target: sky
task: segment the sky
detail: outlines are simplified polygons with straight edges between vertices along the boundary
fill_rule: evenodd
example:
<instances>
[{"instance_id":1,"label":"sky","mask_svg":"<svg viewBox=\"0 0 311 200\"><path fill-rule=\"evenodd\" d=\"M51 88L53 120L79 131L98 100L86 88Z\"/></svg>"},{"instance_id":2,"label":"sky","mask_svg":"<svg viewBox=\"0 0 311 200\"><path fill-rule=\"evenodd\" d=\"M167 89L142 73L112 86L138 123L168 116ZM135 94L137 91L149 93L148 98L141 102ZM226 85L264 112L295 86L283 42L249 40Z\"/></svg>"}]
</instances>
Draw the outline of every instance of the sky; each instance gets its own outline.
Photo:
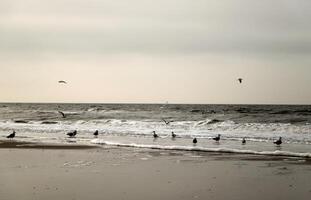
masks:
<instances>
[{"instance_id":1,"label":"sky","mask_svg":"<svg viewBox=\"0 0 311 200\"><path fill-rule=\"evenodd\" d=\"M54 102L77 103L166 103L233 104L311 104L311 0L305 0L185 0L13 0L0 0L0 102ZM241 85L237 80L240 76L245 80ZM68 84L59 84L58 80L66 80Z\"/></svg>"}]
</instances>

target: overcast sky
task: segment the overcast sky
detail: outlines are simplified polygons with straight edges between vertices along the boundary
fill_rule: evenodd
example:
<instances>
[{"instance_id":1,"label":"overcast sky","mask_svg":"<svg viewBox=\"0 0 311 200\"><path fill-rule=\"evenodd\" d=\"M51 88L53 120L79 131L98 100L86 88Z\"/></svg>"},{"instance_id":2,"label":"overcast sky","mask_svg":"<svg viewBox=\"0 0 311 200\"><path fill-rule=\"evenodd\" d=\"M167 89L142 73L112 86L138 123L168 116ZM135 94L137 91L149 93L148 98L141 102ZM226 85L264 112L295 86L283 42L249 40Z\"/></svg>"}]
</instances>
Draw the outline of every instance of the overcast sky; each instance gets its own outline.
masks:
<instances>
[{"instance_id":1,"label":"overcast sky","mask_svg":"<svg viewBox=\"0 0 311 200\"><path fill-rule=\"evenodd\" d=\"M46 102L151 103L234 103L311 104L311 0L305 0L176 0L12 0L0 0L0 102ZM68 85L58 84L58 80L68 80ZM244 77L244 83L238 84L237 77Z\"/></svg>"}]
</instances>

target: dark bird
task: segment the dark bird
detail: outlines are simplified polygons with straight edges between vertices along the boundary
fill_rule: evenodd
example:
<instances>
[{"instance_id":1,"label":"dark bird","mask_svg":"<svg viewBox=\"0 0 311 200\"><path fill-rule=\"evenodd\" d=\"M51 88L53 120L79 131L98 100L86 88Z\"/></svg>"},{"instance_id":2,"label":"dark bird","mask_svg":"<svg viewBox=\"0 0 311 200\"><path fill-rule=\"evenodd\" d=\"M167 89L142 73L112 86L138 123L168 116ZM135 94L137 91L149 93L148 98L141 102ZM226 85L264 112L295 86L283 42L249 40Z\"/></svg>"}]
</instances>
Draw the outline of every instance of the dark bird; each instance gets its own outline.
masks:
<instances>
[{"instance_id":1,"label":"dark bird","mask_svg":"<svg viewBox=\"0 0 311 200\"><path fill-rule=\"evenodd\" d=\"M177 136L173 131L171 134L172 138L175 138Z\"/></svg>"},{"instance_id":2,"label":"dark bird","mask_svg":"<svg viewBox=\"0 0 311 200\"><path fill-rule=\"evenodd\" d=\"M97 137L99 133L97 129L93 134L93 135Z\"/></svg>"},{"instance_id":3,"label":"dark bird","mask_svg":"<svg viewBox=\"0 0 311 200\"><path fill-rule=\"evenodd\" d=\"M273 143L277 145L281 145L282 143L282 137L279 137L279 139L273 142Z\"/></svg>"},{"instance_id":4,"label":"dark bird","mask_svg":"<svg viewBox=\"0 0 311 200\"><path fill-rule=\"evenodd\" d=\"M58 81L58 83L63 84L67 84L67 82L63 80L59 80L61 81Z\"/></svg>"},{"instance_id":5,"label":"dark bird","mask_svg":"<svg viewBox=\"0 0 311 200\"><path fill-rule=\"evenodd\" d=\"M158 138L159 136L155 133L157 132L153 131L153 136L154 138Z\"/></svg>"},{"instance_id":6,"label":"dark bird","mask_svg":"<svg viewBox=\"0 0 311 200\"><path fill-rule=\"evenodd\" d=\"M197 139L195 137L193 140L194 145L195 144L197 143Z\"/></svg>"},{"instance_id":7,"label":"dark bird","mask_svg":"<svg viewBox=\"0 0 311 200\"><path fill-rule=\"evenodd\" d=\"M218 142L220 139L220 134L217 135L219 136L212 138L212 139Z\"/></svg>"},{"instance_id":8,"label":"dark bird","mask_svg":"<svg viewBox=\"0 0 311 200\"><path fill-rule=\"evenodd\" d=\"M77 133L77 130L75 130L66 134L70 137L75 137Z\"/></svg>"},{"instance_id":9,"label":"dark bird","mask_svg":"<svg viewBox=\"0 0 311 200\"><path fill-rule=\"evenodd\" d=\"M242 144L246 144L246 141L244 137L242 140Z\"/></svg>"},{"instance_id":10,"label":"dark bird","mask_svg":"<svg viewBox=\"0 0 311 200\"><path fill-rule=\"evenodd\" d=\"M167 121L164 119L162 119L163 122L167 125L168 125L172 122L174 121Z\"/></svg>"},{"instance_id":11,"label":"dark bird","mask_svg":"<svg viewBox=\"0 0 311 200\"><path fill-rule=\"evenodd\" d=\"M241 78L236 79L240 82L238 83L242 83L243 79Z\"/></svg>"},{"instance_id":12,"label":"dark bird","mask_svg":"<svg viewBox=\"0 0 311 200\"><path fill-rule=\"evenodd\" d=\"M64 112L60 111L57 111L63 116L61 117L66 118L66 116Z\"/></svg>"},{"instance_id":13,"label":"dark bird","mask_svg":"<svg viewBox=\"0 0 311 200\"><path fill-rule=\"evenodd\" d=\"M15 133L17 132L13 131L13 133L12 133L5 138L10 138L11 139L15 137Z\"/></svg>"}]
</instances>

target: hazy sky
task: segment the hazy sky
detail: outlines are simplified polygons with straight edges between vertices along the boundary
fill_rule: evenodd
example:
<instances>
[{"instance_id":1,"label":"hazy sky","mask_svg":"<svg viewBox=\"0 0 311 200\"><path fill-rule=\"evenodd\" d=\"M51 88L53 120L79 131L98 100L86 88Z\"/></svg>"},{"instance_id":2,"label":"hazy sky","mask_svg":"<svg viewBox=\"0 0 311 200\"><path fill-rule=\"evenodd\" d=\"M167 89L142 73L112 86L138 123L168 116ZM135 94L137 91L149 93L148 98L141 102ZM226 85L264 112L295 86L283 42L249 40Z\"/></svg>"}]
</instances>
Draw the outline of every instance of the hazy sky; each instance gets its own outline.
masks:
<instances>
[{"instance_id":1,"label":"hazy sky","mask_svg":"<svg viewBox=\"0 0 311 200\"><path fill-rule=\"evenodd\" d=\"M113 102L162 103L167 101L171 103L268 103L311 104L311 0L156 0L0 0L0 102L96 102L100 103ZM68 85L58 85L57 80L68 80ZM237 82L238 76L246 79L242 85Z\"/></svg>"}]
</instances>

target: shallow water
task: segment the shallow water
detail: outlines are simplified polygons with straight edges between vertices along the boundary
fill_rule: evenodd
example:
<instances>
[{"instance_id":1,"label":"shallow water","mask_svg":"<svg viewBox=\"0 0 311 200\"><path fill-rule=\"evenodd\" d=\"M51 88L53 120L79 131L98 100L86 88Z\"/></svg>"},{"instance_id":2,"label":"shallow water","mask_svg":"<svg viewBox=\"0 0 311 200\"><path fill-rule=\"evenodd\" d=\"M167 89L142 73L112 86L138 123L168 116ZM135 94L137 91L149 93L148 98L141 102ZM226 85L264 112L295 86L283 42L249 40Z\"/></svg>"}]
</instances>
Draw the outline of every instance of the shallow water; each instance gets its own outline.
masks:
<instances>
[{"instance_id":1,"label":"shallow water","mask_svg":"<svg viewBox=\"0 0 311 200\"><path fill-rule=\"evenodd\" d=\"M138 104L0 104L0 134L3 138L13 130L17 132L15 140L34 142L72 144L70 143L95 145L100 144L119 146L125 146L145 148L151 148L199 151L213 151L273 155L282 155L310 157L311 151L311 106L267 105L208 105ZM77 138L67 138L66 133L73 130L78 130ZM279 137L283 137L283 144L279 147L272 143ZM218 144L211 139L221 133L221 140ZM159 134L160 138L154 140L152 136L153 129ZM169 136L173 130L179 136L174 140ZM192 137L197 137L199 142L193 147ZM92 134L95 130L99 130L99 135L96 140ZM247 140L246 145L242 145L241 141L244 136ZM66 118L62 117L58 110L66 113ZM162 120L171 121L168 125Z\"/></svg>"}]
</instances>

